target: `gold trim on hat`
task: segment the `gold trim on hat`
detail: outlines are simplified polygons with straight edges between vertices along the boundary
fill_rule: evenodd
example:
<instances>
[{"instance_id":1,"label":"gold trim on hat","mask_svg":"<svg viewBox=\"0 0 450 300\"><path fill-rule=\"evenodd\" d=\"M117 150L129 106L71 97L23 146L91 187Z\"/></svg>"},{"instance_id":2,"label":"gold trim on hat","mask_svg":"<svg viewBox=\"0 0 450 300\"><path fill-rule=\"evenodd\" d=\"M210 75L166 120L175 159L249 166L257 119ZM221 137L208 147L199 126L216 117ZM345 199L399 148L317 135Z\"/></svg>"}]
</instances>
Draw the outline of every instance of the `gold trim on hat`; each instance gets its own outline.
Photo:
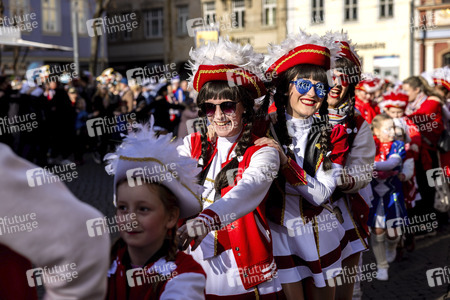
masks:
<instances>
[{"instance_id":1,"label":"gold trim on hat","mask_svg":"<svg viewBox=\"0 0 450 300\"><path fill-rule=\"evenodd\" d=\"M129 157L121 155L120 154L119 159L129 161L146 162L151 161L159 163L161 165L166 168L164 164L159 160L155 158L151 157L141 157L143 158L135 157ZM179 177L175 175L174 175L172 171L168 171L173 175L173 177L177 179L181 185L187 189L198 201L202 211L203 209L203 205L201 200L188 186L181 182Z\"/></svg>"},{"instance_id":2,"label":"gold trim on hat","mask_svg":"<svg viewBox=\"0 0 450 300\"><path fill-rule=\"evenodd\" d=\"M277 65L272 72L272 73L276 72L278 68L288 60L297 55L298 54L308 52L306 53L310 52L324 55L330 58L331 58L330 54L325 51L312 49L302 49L304 50L300 50L292 54L286 58Z\"/></svg>"},{"instance_id":3,"label":"gold trim on hat","mask_svg":"<svg viewBox=\"0 0 450 300\"><path fill-rule=\"evenodd\" d=\"M255 88L257 92L258 96L258 98L262 96L261 93L260 89L255 80L251 78L254 76L250 76L246 74L241 71L234 69L228 69L222 68L224 69L212 70L201 70L200 69L199 74L197 77L196 88L194 88L198 91L199 91L198 87L201 74L204 73L210 74L213 73L221 73L225 71L226 72L232 72L241 75L251 82Z\"/></svg>"}]
</instances>

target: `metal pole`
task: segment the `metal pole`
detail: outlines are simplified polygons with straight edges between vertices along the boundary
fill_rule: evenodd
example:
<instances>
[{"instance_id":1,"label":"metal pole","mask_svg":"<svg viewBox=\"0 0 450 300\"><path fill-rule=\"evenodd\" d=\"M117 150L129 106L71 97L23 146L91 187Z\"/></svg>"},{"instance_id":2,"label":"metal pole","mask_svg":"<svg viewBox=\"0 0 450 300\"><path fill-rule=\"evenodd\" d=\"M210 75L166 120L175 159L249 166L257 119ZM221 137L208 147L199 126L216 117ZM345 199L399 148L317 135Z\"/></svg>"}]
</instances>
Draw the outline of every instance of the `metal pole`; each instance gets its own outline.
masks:
<instances>
[{"instance_id":1,"label":"metal pole","mask_svg":"<svg viewBox=\"0 0 450 300\"><path fill-rule=\"evenodd\" d=\"M72 12L72 25L73 45L73 49L74 55L73 53L74 58L75 70L78 78L80 76L79 63L79 59L78 38L78 28L77 24L78 14L78 2L77 0L73 0L72 5L73 3Z\"/></svg>"}]
</instances>

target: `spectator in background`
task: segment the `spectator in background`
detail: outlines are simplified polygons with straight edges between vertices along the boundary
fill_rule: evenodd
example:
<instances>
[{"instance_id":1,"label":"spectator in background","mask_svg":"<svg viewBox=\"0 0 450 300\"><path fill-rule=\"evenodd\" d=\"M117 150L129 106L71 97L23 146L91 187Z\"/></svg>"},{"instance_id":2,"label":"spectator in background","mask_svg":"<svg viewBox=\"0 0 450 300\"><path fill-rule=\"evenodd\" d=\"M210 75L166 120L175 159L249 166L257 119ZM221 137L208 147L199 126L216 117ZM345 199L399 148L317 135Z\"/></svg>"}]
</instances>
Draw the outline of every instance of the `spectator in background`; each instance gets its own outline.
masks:
<instances>
[{"instance_id":1,"label":"spectator in background","mask_svg":"<svg viewBox=\"0 0 450 300\"><path fill-rule=\"evenodd\" d=\"M75 149L74 153L75 163L79 165L84 163L83 156L86 150L88 143L88 139L89 139L87 131L86 122L88 118L88 114L86 110L86 101L82 98L77 97L75 105L76 113L75 130L76 134L75 141Z\"/></svg>"},{"instance_id":2,"label":"spectator in background","mask_svg":"<svg viewBox=\"0 0 450 300\"><path fill-rule=\"evenodd\" d=\"M134 96L132 91L128 85L128 81L124 76L119 83L119 88L120 92L119 95L122 101L125 101L127 104L128 112L130 112L134 109L135 105L134 100Z\"/></svg>"}]
</instances>

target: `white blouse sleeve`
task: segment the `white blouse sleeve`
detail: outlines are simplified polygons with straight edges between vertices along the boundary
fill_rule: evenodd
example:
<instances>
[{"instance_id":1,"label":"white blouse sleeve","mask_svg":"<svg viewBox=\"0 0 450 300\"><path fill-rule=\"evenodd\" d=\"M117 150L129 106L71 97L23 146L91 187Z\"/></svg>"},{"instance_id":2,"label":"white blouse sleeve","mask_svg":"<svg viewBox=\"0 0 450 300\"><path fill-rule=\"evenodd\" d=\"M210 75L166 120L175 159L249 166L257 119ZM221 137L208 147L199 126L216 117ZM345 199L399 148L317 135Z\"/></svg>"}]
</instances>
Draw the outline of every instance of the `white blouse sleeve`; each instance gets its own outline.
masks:
<instances>
[{"instance_id":1,"label":"white blouse sleeve","mask_svg":"<svg viewBox=\"0 0 450 300\"><path fill-rule=\"evenodd\" d=\"M405 176L405 180L410 180L414 174L414 160L413 158L409 158L404 161L403 166L402 172Z\"/></svg>"},{"instance_id":2,"label":"white blouse sleeve","mask_svg":"<svg viewBox=\"0 0 450 300\"><path fill-rule=\"evenodd\" d=\"M346 165L347 173L354 178L355 185L350 189L343 191L345 193L355 193L369 184L371 180L376 149L374 139L368 123L364 121L355 137L353 144L347 159Z\"/></svg>"},{"instance_id":3,"label":"white blouse sleeve","mask_svg":"<svg viewBox=\"0 0 450 300\"><path fill-rule=\"evenodd\" d=\"M256 209L261 202L265 197L271 185L271 183L278 172L280 162L277 150L271 147L266 146L258 150L252 155L250 164L242 174L242 178L237 183L226 195L209 206L208 209L213 211L219 216L222 225L226 225L246 215Z\"/></svg>"},{"instance_id":4,"label":"white blouse sleeve","mask_svg":"<svg viewBox=\"0 0 450 300\"><path fill-rule=\"evenodd\" d=\"M177 147L177 152L178 150L179 155L184 156L191 157L191 135L188 135L184 137L181 144Z\"/></svg>"},{"instance_id":5,"label":"white blouse sleeve","mask_svg":"<svg viewBox=\"0 0 450 300\"><path fill-rule=\"evenodd\" d=\"M311 177L310 175L306 174L307 185L300 185L296 186L288 185L289 190L293 189L294 190L305 198L307 201L316 206L320 205L327 201L333 193L337 185L337 181L343 169L342 165L333 163L332 165L332 169L328 171L323 171L323 164L320 165L315 177Z\"/></svg>"},{"instance_id":6,"label":"white blouse sleeve","mask_svg":"<svg viewBox=\"0 0 450 300\"><path fill-rule=\"evenodd\" d=\"M393 154L385 161L381 161L375 162L374 169L380 171L388 171L392 170L396 167L400 165L402 162L402 158L397 154Z\"/></svg>"},{"instance_id":7,"label":"white blouse sleeve","mask_svg":"<svg viewBox=\"0 0 450 300\"><path fill-rule=\"evenodd\" d=\"M173 278L167 283L163 292L160 297L161 300L176 300L180 299L193 300L201 300L205 299L205 287L206 283L205 278L202 274L196 273L183 273Z\"/></svg>"}]
</instances>

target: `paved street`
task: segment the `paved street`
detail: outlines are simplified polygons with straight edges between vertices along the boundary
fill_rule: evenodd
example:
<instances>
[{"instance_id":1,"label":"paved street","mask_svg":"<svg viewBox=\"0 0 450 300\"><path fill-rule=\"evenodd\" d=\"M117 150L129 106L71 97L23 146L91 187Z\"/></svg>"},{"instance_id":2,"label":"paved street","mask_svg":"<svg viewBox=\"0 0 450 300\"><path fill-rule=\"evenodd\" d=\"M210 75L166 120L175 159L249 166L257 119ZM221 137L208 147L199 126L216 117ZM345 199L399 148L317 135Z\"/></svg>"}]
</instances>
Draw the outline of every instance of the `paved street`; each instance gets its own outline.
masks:
<instances>
[{"instance_id":1,"label":"paved street","mask_svg":"<svg viewBox=\"0 0 450 300\"><path fill-rule=\"evenodd\" d=\"M416 249L414 252L405 254L402 261L393 263L390 268L389 272L390 280L386 282L374 280L370 282L362 282L363 295L363 299L438 299L446 293L447 289L446 285L438 286L431 288L429 287L426 275L426 270L441 267L450 266L450 226L448 226L441 232L439 232L437 236L425 238L416 242ZM108 216L114 215L114 208L112 202L112 178L106 174L104 167L96 164L86 155L87 160L86 164L77 167L79 178L67 184L71 191L81 200L92 205ZM363 259L364 264L369 264L375 261L373 254L370 250L364 254Z\"/></svg>"}]
</instances>

